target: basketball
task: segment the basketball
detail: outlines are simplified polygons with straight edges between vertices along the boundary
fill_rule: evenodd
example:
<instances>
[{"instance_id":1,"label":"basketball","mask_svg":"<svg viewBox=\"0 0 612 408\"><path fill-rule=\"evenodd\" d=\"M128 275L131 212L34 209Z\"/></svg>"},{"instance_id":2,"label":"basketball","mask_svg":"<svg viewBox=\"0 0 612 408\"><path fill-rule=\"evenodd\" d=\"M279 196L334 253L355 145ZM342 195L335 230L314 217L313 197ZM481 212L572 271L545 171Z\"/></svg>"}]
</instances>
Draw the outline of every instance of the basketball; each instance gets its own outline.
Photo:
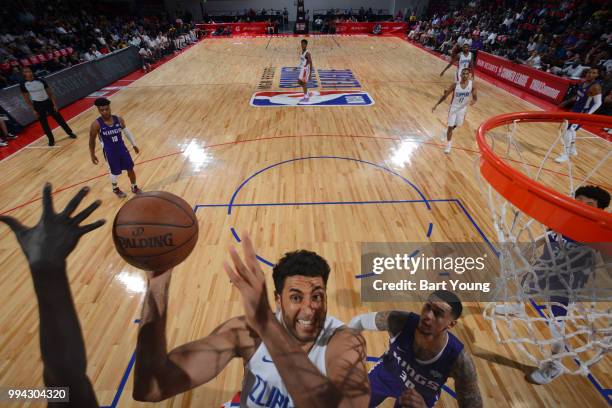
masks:
<instances>
[{"instance_id":1,"label":"basketball","mask_svg":"<svg viewBox=\"0 0 612 408\"><path fill-rule=\"evenodd\" d=\"M167 192L158 191L142 193L133 198L123 205L115 217L112 230L113 240L116 248L122 258L135 267L150 271L163 271L171 268L183 262L193 250L198 238L198 224L194 213L189 204L179 197Z\"/></svg>"}]
</instances>

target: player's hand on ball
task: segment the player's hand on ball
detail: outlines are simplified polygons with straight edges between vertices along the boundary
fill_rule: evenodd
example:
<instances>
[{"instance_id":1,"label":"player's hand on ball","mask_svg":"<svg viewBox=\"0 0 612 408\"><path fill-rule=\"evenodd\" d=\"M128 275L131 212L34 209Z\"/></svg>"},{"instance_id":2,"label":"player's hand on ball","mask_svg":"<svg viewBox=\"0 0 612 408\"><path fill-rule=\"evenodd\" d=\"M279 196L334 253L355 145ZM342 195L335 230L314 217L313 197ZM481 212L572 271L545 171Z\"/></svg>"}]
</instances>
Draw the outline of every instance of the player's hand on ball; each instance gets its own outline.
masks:
<instances>
[{"instance_id":1,"label":"player's hand on ball","mask_svg":"<svg viewBox=\"0 0 612 408\"><path fill-rule=\"evenodd\" d=\"M133 146L134 150L137 154L140 152L139 148L137 146Z\"/></svg>"},{"instance_id":2,"label":"player's hand on ball","mask_svg":"<svg viewBox=\"0 0 612 408\"><path fill-rule=\"evenodd\" d=\"M105 220L99 220L90 224L79 226L88 216L100 206L101 201L97 200L72 218L71 216L89 191L88 187L82 188L70 201L61 213L55 213L51 195L51 184L47 183L44 187L42 196L43 210L40 220L34 227L28 228L14 218L6 216L0 216L0 221L8 225L15 234L20 245L30 265L44 268L49 266L62 264L83 235L98 228L104 224Z\"/></svg>"},{"instance_id":3,"label":"player's hand on ball","mask_svg":"<svg viewBox=\"0 0 612 408\"><path fill-rule=\"evenodd\" d=\"M411 388L412 389L408 389L401 394L399 401L401 408L428 408L422 396L416 390Z\"/></svg>"},{"instance_id":4,"label":"player's hand on ball","mask_svg":"<svg viewBox=\"0 0 612 408\"><path fill-rule=\"evenodd\" d=\"M93 155L91 155L91 160L94 165L97 165L98 164L98 160L97 156Z\"/></svg>"},{"instance_id":5,"label":"player's hand on ball","mask_svg":"<svg viewBox=\"0 0 612 408\"><path fill-rule=\"evenodd\" d=\"M257 259L255 250L248 234L245 234L242 240L242 244L244 255L244 262L234 247L230 247L229 251L233 266L226 262L224 263L224 267L232 283L237 287L241 294L245 311L245 315L248 325L260 334L267 322L274 318L268 300L264 274Z\"/></svg>"}]
</instances>

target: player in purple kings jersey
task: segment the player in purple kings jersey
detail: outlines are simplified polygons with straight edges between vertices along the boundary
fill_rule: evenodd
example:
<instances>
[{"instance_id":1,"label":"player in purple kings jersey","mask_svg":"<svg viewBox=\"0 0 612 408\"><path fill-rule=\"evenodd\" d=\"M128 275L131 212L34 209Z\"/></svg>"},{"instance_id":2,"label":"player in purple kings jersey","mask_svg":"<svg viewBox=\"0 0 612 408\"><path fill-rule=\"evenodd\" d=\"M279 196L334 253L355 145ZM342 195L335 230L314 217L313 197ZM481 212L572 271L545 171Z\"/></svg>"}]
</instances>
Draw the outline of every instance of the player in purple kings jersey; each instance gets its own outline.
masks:
<instances>
[{"instance_id":1,"label":"player in purple kings jersey","mask_svg":"<svg viewBox=\"0 0 612 408\"><path fill-rule=\"evenodd\" d=\"M564 106L567 102L573 101L572 112L580 113L593 114L599 109L602 104L602 89L601 84L597 79L599 75L599 70L596 66L588 70L585 80L578 87L575 97L570 100L563 103ZM569 123L563 137L564 152L554 160L558 163L566 162L571 156L577 156L576 143L576 131L580 129L580 125Z\"/></svg>"},{"instance_id":2,"label":"player in purple kings jersey","mask_svg":"<svg viewBox=\"0 0 612 408\"><path fill-rule=\"evenodd\" d=\"M89 148L93 164L98 164L98 159L95 154L95 138L99 138L102 148L104 156L108 164L110 170L112 187L114 193L121 198L125 198L126 194L117 186L117 178L121 173L125 169L131 182L131 190L134 194L138 194L142 192L136 183L136 176L133 169L134 164L127 148L122 138L122 132L124 133L132 145L138 155L139 150L132 134L127 128L123 118L111 114L110 101L105 98L97 98L95 103L101 116L96 119L91 125L90 130Z\"/></svg>"},{"instance_id":3,"label":"player in purple kings jersey","mask_svg":"<svg viewBox=\"0 0 612 408\"><path fill-rule=\"evenodd\" d=\"M478 408L483 406L478 384L476 371L472 360L462 343L448 330L455 326L462 311L462 306L458 297L450 291L439 290L432 293L423 307L420 315L411 312L391 311L364 314L355 317L349 322L348 327L358 330L370 330L389 331L391 345L368 375L371 387L370 407L376 407L387 398L396 398L395 407L430 408L434 406L448 377L454 377L459 408Z\"/></svg>"},{"instance_id":4,"label":"player in purple kings jersey","mask_svg":"<svg viewBox=\"0 0 612 408\"><path fill-rule=\"evenodd\" d=\"M550 312L555 319L548 323L550 333L555 342L551 344L552 355L562 353L565 349L565 322L563 317L567 315L569 306L576 292L583 288L587 283L595 268L597 252L587 244L576 241L553 230L547 230L543 237L536 240L536 245L543 248L541 256L532 266L534 274L529 273L524 276L522 284L524 288L530 288L536 293L543 291L549 292ZM611 198L607 191L597 186L580 186L574 193L576 201L586 205L604 210L609 206ZM541 385L550 383L564 372L562 364L554 360L545 363L539 368L533 371L528 375L528 379L533 383ZM513 303L509 302L495 306L495 312L499 314L514 314L519 315L525 313L525 303Z\"/></svg>"}]
</instances>

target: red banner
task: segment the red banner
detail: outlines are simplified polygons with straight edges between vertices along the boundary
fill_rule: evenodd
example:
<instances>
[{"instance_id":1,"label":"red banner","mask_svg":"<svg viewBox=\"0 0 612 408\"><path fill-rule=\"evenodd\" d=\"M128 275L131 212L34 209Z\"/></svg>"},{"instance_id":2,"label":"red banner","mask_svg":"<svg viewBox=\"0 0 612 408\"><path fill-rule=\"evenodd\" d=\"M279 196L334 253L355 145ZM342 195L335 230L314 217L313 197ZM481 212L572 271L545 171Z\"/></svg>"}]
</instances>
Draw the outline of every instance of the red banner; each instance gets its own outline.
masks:
<instances>
[{"instance_id":1,"label":"red banner","mask_svg":"<svg viewBox=\"0 0 612 408\"><path fill-rule=\"evenodd\" d=\"M480 71L549 102L557 104L562 102L570 85L576 82L574 81L532 68L528 66L512 62L506 59L481 51L477 54L476 68Z\"/></svg>"},{"instance_id":2,"label":"red banner","mask_svg":"<svg viewBox=\"0 0 612 408\"><path fill-rule=\"evenodd\" d=\"M233 35L255 35L266 34L266 28L270 25L266 22L255 22L251 23L225 23L203 24L198 24L197 27L209 33L214 32L220 28L224 28L229 26Z\"/></svg>"},{"instance_id":3,"label":"red banner","mask_svg":"<svg viewBox=\"0 0 612 408\"><path fill-rule=\"evenodd\" d=\"M340 22L336 24L336 34L372 34L376 25L381 25L381 34L403 34L407 32L408 24L405 22Z\"/></svg>"}]
</instances>

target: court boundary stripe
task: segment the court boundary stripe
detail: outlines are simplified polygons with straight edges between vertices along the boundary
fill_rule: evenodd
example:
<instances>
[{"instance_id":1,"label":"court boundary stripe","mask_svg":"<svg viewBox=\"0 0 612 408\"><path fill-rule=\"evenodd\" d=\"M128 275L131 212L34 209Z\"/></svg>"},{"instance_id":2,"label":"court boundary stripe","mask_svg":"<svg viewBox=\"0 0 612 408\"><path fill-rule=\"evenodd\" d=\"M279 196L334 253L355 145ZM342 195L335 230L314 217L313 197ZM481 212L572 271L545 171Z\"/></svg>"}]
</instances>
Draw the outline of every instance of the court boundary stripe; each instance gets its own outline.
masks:
<instances>
[{"instance_id":1,"label":"court boundary stripe","mask_svg":"<svg viewBox=\"0 0 612 408\"><path fill-rule=\"evenodd\" d=\"M430 146L443 147L446 145L433 142L405 139L399 137L381 136L355 135L314 134L309 135L293 135L275 136L212 144L204 147L204 149L211 148L216 148L224 146L231 146L246 143L270 140L293 139L316 137L333 137L357 139L389 140L397 142L408 141ZM77 182L67 186L63 186L53 191L52 195L56 194L71 188L108 175L110 173L106 172ZM137 166L180 154L184 153L184 149L134 163ZM36 197L18 205L2 211L0 215L3 215L28 205L34 202L41 200L42 197ZM461 150L470 153L481 154L478 150L457 146L453 146L455 150ZM565 173L546 168L541 170L551 173L556 174L560 176L569 177L569 175ZM531 167L539 167L527 164Z\"/></svg>"}]
</instances>

